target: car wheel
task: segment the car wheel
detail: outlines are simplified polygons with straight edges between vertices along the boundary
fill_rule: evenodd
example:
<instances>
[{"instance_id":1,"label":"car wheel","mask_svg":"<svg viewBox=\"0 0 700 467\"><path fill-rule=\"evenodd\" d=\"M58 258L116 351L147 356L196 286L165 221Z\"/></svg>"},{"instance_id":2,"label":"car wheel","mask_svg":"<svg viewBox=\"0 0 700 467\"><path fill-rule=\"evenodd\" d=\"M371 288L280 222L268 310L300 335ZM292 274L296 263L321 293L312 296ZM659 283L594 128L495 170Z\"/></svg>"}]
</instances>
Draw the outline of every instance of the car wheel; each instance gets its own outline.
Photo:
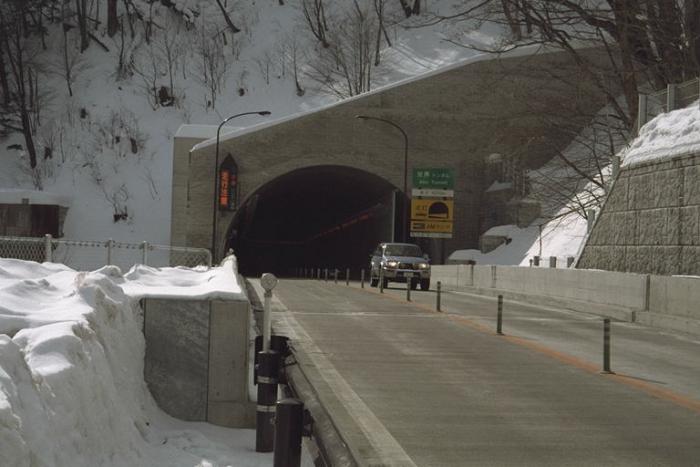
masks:
<instances>
[{"instance_id":1,"label":"car wheel","mask_svg":"<svg viewBox=\"0 0 700 467\"><path fill-rule=\"evenodd\" d=\"M421 279L420 284L421 290L427 291L430 287L430 279Z\"/></svg>"}]
</instances>

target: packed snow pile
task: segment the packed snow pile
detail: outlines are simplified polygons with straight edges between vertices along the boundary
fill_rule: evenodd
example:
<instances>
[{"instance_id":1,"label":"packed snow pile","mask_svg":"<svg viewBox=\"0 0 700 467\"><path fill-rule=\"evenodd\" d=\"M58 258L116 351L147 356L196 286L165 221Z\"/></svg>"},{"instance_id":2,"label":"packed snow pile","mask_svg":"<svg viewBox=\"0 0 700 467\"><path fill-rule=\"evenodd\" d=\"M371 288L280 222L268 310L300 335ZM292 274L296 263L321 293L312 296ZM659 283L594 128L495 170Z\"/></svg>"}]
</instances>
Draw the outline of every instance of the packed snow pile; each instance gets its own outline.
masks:
<instances>
[{"instance_id":1,"label":"packed snow pile","mask_svg":"<svg viewBox=\"0 0 700 467\"><path fill-rule=\"evenodd\" d=\"M250 430L231 430L200 423L186 423L170 418L157 408L143 380L144 340L141 330L141 310L132 294L142 295L151 290L162 294L191 289L199 294L241 294L233 273L233 263L208 271L177 268L160 271L136 267L124 275L113 265L91 272L79 272L57 264L43 264L0 258L0 466L160 466L269 465L272 457L254 453L254 432ZM230 281L229 288L223 287L222 280ZM206 284L213 284L207 291Z\"/></svg>"},{"instance_id":2,"label":"packed snow pile","mask_svg":"<svg viewBox=\"0 0 700 467\"><path fill-rule=\"evenodd\" d=\"M455 263L465 263L470 260L477 264L530 266L530 261L535 256L540 256L543 266L548 265L548 257L557 257L557 267L564 268L567 264L567 258L576 257L586 234L587 221L574 212L552 221L537 220L527 227L521 228L515 225L495 226L483 235L492 236L502 236L508 238L508 242L487 253L483 253L479 250L471 249L454 251L448 258L448 262Z\"/></svg>"},{"instance_id":3,"label":"packed snow pile","mask_svg":"<svg viewBox=\"0 0 700 467\"><path fill-rule=\"evenodd\" d=\"M628 149L621 154L623 161L622 165L627 167L648 162L664 160L700 152L700 104L696 102L691 106L659 115L642 127L638 136L632 143Z\"/></svg>"}]
</instances>

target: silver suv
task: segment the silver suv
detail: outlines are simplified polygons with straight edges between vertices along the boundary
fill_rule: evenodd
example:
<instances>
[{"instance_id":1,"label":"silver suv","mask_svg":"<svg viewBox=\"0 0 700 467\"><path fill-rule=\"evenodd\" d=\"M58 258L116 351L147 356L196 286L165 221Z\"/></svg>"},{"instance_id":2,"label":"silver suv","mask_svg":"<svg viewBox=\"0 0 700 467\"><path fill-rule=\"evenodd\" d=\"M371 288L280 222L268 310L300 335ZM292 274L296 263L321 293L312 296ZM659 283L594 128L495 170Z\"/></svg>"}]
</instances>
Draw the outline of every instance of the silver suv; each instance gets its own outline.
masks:
<instances>
[{"instance_id":1,"label":"silver suv","mask_svg":"<svg viewBox=\"0 0 700 467\"><path fill-rule=\"evenodd\" d=\"M428 290L430 286L430 279L431 271L428 256L422 253L420 247L414 244L402 243L380 243L370 257L370 285L376 287L381 279L385 288L390 281L406 283L409 279L411 288L415 290L419 283L422 290Z\"/></svg>"}]
</instances>

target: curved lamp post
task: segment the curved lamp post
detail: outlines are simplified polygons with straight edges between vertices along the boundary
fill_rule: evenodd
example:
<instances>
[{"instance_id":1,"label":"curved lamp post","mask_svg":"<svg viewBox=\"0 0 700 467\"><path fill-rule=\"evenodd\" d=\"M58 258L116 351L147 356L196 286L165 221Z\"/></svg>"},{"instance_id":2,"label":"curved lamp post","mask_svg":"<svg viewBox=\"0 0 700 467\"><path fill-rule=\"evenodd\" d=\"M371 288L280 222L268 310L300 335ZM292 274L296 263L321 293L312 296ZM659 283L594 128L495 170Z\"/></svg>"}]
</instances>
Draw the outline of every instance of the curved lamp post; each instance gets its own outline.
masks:
<instances>
[{"instance_id":1,"label":"curved lamp post","mask_svg":"<svg viewBox=\"0 0 700 467\"><path fill-rule=\"evenodd\" d=\"M392 121L383 118L361 115L356 115L355 118L363 120L376 120L390 125L396 128L402 133L404 140L404 153L403 176L403 185L404 199L402 203L403 205L403 222L402 237L404 242L408 241L409 226L408 205L407 200L409 196L407 189L407 176L408 154L408 137L406 132L397 124Z\"/></svg>"},{"instance_id":2,"label":"curved lamp post","mask_svg":"<svg viewBox=\"0 0 700 467\"><path fill-rule=\"evenodd\" d=\"M220 132L223 125L235 118L248 115L255 115L266 116L272 113L268 111L252 111L250 112L245 112L229 116L220 123L217 129L215 152L215 183L213 199L212 240L212 256L214 264L219 259L217 253L216 245L217 239L217 203L220 188L219 183L219 150Z\"/></svg>"}]
</instances>

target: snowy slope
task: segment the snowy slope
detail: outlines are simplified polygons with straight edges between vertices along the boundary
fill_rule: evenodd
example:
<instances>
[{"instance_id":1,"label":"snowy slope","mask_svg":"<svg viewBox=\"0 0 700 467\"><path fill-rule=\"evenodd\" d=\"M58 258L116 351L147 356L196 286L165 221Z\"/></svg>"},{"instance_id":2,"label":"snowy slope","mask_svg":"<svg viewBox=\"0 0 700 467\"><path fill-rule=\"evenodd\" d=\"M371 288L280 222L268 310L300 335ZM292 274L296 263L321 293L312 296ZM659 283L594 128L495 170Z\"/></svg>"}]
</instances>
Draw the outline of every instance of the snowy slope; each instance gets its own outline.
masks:
<instances>
[{"instance_id":1,"label":"snowy slope","mask_svg":"<svg viewBox=\"0 0 700 467\"><path fill-rule=\"evenodd\" d=\"M74 96L69 95L66 81L56 73L42 76L43 84L50 92L36 138L39 154L43 154L43 146L53 147L53 158L39 161L40 169L30 174L25 153L7 147L25 142L17 133L0 144L0 188L38 188L70 198L71 204L64 230L66 238L86 240L114 239L118 241L169 244L172 139L180 124L216 124L229 115L245 111L270 110L271 117L250 116L238 119L231 124L244 127L310 110L336 101L337 97L324 93L302 73L303 96L297 95L289 63L283 57L287 46L294 41L303 52L302 63L312 60L317 44L304 24L300 0L291 0L283 3L236 1L230 2L230 10L241 32L229 38L224 52L226 68L214 101L203 78L202 54L198 47L198 34L202 31L226 31L226 26L214 1L180 0L176 4L180 11L200 11L197 16L188 13L196 28L186 28L173 12L157 2L153 3L156 28L150 45L145 43L139 28L133 41L126 34L125 47L127 57L133 51L132 72L121 78L117 72L121 42L119 34L111 39L102 32L99 38L111 49L107 53L94 43L81 55L71 49L78 61L72 85ZM453 45L443 40L453 26L446 22L425 28L414 28L417 18L405 19L399 9L399 2L387 2L388 32L394 46L383 49L381 65L374 72L376 87L423 73L475 55L474 51ZM147 79L153 59L168 40L180 48L174 75L175 106L157 106L150 100ZM40 53L40 60L56 69L61 64L63 37L58 24L49 28L48 50ZM499 31L485 27L464 33L465 38L481 45L492 42ZM436 12L448 14L458 7L448 0L434 0L426 4L422 20ZM339 18L349 2L329 2L328 18ZM158 85L168 84L167 68L161 67L156 80ZM123 216L123 220L115 221L114 214Z\"/></svg>"}]
</instances>

